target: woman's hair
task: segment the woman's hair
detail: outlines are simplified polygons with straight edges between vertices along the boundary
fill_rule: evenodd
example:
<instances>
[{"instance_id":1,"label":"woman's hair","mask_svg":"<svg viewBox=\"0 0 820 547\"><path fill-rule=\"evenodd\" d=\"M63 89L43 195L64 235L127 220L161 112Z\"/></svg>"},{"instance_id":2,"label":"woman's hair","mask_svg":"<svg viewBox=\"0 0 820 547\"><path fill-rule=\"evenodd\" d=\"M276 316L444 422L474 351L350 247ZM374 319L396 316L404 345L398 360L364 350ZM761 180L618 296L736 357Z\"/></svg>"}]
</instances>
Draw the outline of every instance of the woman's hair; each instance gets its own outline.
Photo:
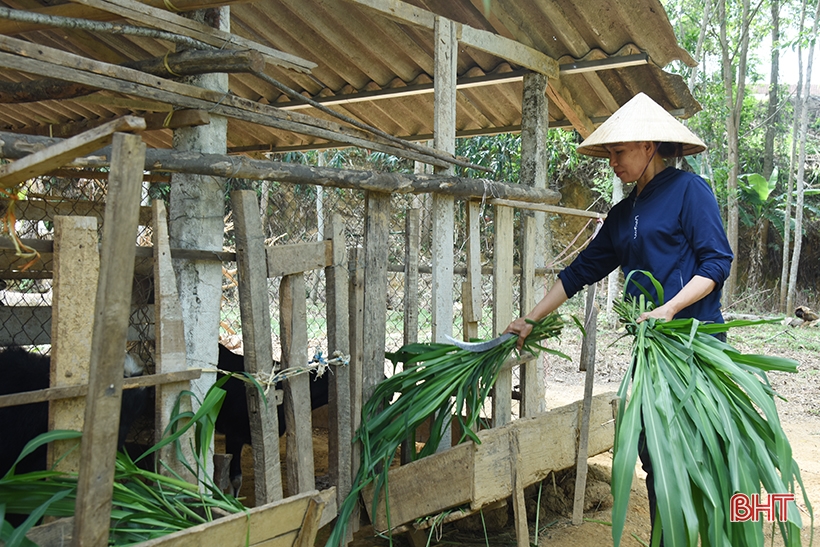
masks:
<instances>
[{"instance_id":1,"label":"woman's hair","mask_svg":"<svg viewBox=\"0 0 820 547\"><path fill-rule=\"evenodd\" d=\"M668 158L679 157L683 157L683 144L674 142L662 142L658 144L657 154L664 159Z\"/></svg>"}]
</instances>

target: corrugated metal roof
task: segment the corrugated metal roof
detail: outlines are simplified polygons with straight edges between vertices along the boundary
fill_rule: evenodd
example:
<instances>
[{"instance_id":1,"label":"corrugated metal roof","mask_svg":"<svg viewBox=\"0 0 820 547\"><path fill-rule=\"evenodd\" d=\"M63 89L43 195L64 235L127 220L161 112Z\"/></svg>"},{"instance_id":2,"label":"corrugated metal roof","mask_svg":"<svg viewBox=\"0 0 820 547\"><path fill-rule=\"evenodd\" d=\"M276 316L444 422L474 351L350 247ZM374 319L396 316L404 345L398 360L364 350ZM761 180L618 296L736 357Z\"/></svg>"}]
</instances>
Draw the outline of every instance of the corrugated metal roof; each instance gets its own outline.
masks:
<instances>
[{"instance_id":1,"label":"corrugated metal roof","mask_svg":"<svg viewBox=\"0 0 820 547\"><path fill-rule=\"evenodd\" d=\"M265 74L306 96L329 103L334 110L394 135L413 140L431 139L433 129L433 99L434 47L432 29L404 22L364 5L369 2L385 8L402 2L387 0L263 0L230 4L231 33L317 64L308 74L267 64ZM562 72L558 79L551 79L550 124L557 126L571 126L571 105L598 124L640 90L685 118L700 109L681 78L661 69L676 59L692 65L691 56L679 47L663 7L657 0L492 0L490 15L483 14L484 0L411 0L407 3L473 28L506 37L544 53L566 69L578 61L596 61L639 54L648 59L647 64L579 73ZM462 44L458 56L457 133L462 136L519 130L521 121L522 76L527 70L495 55ZM17 104L0 104L0 129L43 135L73 123L79 130L92 123L127 114L167 113L169 105L108 90L82 97ZM161 40L59 28L19 31L28 27L0 19L0 33L112 64L163 56L175 46ZM231 119L228 125L230 150L250 152L302 149L327 145L327 140ZM272 105L295 106L279 89L251 74L232 74L228 80L231 94ZM66 6L32 0L3 1L8 8L64 14ZM147 145L160 148L172 146L170 129L145 132ZM3 70L0 79L16 83L36 78L13 70ZM308 106L300 105L296 112L332 119ZM91 11L88 19L103 19L99 11Z\"/></svg>"}]
</instances>

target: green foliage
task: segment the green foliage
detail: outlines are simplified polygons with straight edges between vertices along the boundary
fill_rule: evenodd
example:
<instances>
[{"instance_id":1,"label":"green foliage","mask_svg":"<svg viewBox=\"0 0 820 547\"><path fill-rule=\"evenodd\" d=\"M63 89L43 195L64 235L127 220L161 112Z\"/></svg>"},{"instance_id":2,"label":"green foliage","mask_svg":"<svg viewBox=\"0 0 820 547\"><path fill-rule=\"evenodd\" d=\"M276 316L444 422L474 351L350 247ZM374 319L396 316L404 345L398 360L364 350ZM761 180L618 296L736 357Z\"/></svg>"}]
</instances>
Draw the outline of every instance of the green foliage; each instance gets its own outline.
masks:
<instances>
[{"instance_id":1,"label":"green foliage","mask_svg":"<svg viewBox=\"0 0 820 547\"><path fill-rule=\"evenodd\" d=\"M396 364L400 362L404 364L403 370L378 384L373 394L363 407L361 425L353 440L362 442L361 464L350 492L340 507L336 524L327 542L330 547L342 545L345 537L347 524L361 492L368 484L375 483L373 504L374 514L382 494L389 509L387 479L389 467L400 444L409 439L412 447L416 430L429 419L433 419L429 437L423 449L412 457L422 457L435 453L445 432L454 418L459 420L463 434L462 441L468 438L476 442L480 442L475 433L484 403L505 361L515 350L518 338L513 336L491 350L476 353L448 344L410 344L387 356ZM533 353L544 351L558 356L562 353L541 346L541 340L560 335L562 320L554 313L533 324L533 330L526 340L521 351Z\"/></svg>"},{"instance_id":2,"label":"green foliage","mask_svg":"<svg viewBox=\"0 0 820 547\"><path fill-rule=\"evenodd\" d=\"M664 544L671 547L700 544L704 546L749 546L763 544L762 522L731 522L729 501L734 493L759 494L761 486L769 493L797 493L798 485L813 522L812 506L805 494L797 463L793 460L788 440L780 424L774 400L775 394L765 375L770 371L796 372L798 363L789 359L743 354L711 335L734 327L758 324L750 321L736 321L725 324L705 324L693 319L680 319L664 322L650 319L637 324L638 316L654 306L643 299L626 299L615 306L633 338L633 368L623 378L618 394L624 403L618 408L612 477L614 546L620 545L638 451L638 437L643 428L654 471L657 502L657 521L663 529ZM785 546L800 546L801 516L792 502L788 509L788 520L778 525Z\"/></svg>"}]
</instances>

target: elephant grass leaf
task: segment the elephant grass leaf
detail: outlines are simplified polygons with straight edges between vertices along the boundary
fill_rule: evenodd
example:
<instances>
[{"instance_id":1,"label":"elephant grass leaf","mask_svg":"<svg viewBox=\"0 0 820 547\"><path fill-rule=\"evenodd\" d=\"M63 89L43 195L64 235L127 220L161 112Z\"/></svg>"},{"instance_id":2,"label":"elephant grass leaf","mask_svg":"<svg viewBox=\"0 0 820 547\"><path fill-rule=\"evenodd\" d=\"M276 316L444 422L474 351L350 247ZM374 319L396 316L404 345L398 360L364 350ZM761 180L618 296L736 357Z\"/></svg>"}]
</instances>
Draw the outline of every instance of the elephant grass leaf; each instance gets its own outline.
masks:
<instances>
[{"instance_id":1,"label":"elephant grass leaf","mask_svg":"<svg viewBox=\"0 0 820 547\"><path fill-rule=\"evenodd\" d=\"M675 547L695 545L744 547L763 545L762 522L732 522L729 509L732 494L759 494L762 488L768 493L797 493L798 486L813 523L813 512L777 413L774 392L765 374L770 370L795 372L798 364L792 360L762 355L745 355L711 335L734 328L770 322L737 321L719 325L702 323L692 319L635 322L642 312L652 308L642 298L618 302L615 307L633 338L633 363L629 373L625 375L618 392L623 403L618 410L612 478L613 508L613 540L615 547L620 545L637 454L637 438L643 429L654 471L658 518L663 531L664 546ZM795 503L789 503L787 522L777 523L784 546L800 546L801 517Z\"/></svg>"},{"instance_id":2,"label":"elephant grass leaf","mask_svg":"<svg viewBox=\"0 0 820 547\"><path fill-rule=\"evenodd\" d=\"M460 442L468 438L478 443L478 438L475 434L482 407L506 361L516 349L517 338L513 337L486 351L476 353L448 344L410 344L387 356L397 365L403 362L403 370L384 380L376 388L370 399L363 405L361 425L353 440L362 442L361 465L353 483L353 488L340 507L336 524L325 545L332 546L342 545L347 532L347 524L362 490L369 484L374 484L373 515L383 492L390 521L387 482L388 470L398 448L402 442L413 437L416 430L433 416L433 421L429 438L423 449L413 456L418 458L433 454L454 417L459 421L463 433ZM523 344L522 352L537 354L543 351L564 357L560 352L542 347L540 341L560 335L563 323L558 314L552 314L537 322L532 322L533 330Z\"/></svg>"}]
</instances>

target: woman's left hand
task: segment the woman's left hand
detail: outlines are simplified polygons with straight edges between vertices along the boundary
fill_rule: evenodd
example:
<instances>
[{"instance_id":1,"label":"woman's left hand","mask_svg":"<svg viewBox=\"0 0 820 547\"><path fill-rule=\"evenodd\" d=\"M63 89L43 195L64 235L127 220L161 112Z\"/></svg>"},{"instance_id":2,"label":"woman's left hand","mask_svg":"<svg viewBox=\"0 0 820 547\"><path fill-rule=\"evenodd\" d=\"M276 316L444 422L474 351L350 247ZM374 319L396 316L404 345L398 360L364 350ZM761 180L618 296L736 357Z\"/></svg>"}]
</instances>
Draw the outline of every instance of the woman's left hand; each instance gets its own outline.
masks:
<instances>
[{"instance_id":1,"label":"woman's left hand","mask_svg":"<svg viewBox=\"0 0 820 547\"><path fill-rule=\"evenodd\" d=\"M670 305L666 304L644 313L635 322L640 323L650 318L661 319L665 321L670 321L674 318L675 310Z\"/></svg>"}]
</instances>

